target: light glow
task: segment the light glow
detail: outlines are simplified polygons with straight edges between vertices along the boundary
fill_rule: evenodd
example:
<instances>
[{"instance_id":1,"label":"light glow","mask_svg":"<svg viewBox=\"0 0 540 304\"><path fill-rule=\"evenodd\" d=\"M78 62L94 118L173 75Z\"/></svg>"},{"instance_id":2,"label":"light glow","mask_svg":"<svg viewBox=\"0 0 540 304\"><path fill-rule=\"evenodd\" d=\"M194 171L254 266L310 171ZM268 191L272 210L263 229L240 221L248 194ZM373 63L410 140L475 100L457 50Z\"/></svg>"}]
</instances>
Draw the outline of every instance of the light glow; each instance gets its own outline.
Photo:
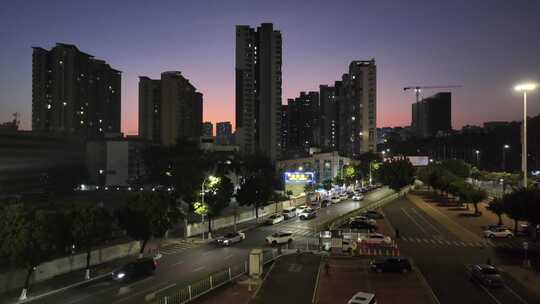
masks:
<instances>
[{"instance_id":1,"label":"light glow","mask_svg":"<svg viewBox=\"0 0 540 304\"><path fill-rule=\"evenodd\" d=\"M514 88L515 90L520 92L525 91L531 91L535 89L536 89L537 85L534 83L524 83L522 84L516 85Z\"/></svg>"}]
</instances>

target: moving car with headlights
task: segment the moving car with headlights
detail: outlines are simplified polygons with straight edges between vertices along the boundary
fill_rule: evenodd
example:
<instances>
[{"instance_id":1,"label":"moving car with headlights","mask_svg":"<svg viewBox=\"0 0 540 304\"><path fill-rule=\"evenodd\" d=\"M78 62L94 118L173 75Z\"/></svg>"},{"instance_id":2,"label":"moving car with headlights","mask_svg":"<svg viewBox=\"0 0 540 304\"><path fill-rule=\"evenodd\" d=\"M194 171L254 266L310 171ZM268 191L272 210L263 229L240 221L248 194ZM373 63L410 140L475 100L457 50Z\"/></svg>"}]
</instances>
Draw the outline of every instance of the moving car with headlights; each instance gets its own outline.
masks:
<instances>
[{"instance_id":1,"label":"moving car with headlights","mask_svg":"<svg viewBox=\"0 0 540 304\"><path fill-rule=\"evenodd\" d=\"M304 220L306 220L311 219L316 217L317 215L316 211L310 208L307 208L299 214L299 219Z\"/></svg>"},{"instance_id":2,"label":"moving car with headlights","mask_svg":"<svg viewBox=\"0 0 540 304\"><path fill-rule=\"evenodd\" d=\"M363 200L364 196L363 198L363 195L358 193L359 194L355 194L352 196L352 200L355 201L359 201Z\"/></svg>"},{"instance_id":3,"label":"moving car with headlights","mask_svg":"<svg viewBox=\"0 0 540 304\"><path fill-rule=\"evenodd\" d=\"M127 281L138 278L151 275L153 274L156 268L157 264L152 258L141 258L126 264L120 268L112 272L112 276L114 280L123 281Z\"/></svg>"},{"instance_id":4,"label":"moving car with headlights","mask_svg":"<svg viewBox=\"0 0 540 304\"><path fill-rule=\"evenodd\" d=\"M362 292L358 292L346 303L349 304L377 304L377 300L376 299L375 294L368 293Z\"/></svg>"},{"instance_id":5,"label":"moving car with headlights","mask_svg":"<svg viewBox=\"0 0 540 304\"><path fill-rule=\"evenodd\" d=\"M232 232L234 233L229 233L225 235L220 237L216 239L217 244L224 246L229 246L235 243L237 243L245 239L245 234L242 232Z\"/></svg>"},{"instance_id":6,"label":"moving car with headlights","mask_svg":"<svg viewBox=\"0 0 540 304\"><path fill-rule=\"evenodd\" d=\"M341 200L341 198L339 196L335 195L333 196L332 196L330 200L331 200L331 202L335 204L340 202Z\"/></svg>"},{"instance_id":7,"label":"moving car with headlights","mask_svg":"<svg viewBox=\"0 0 540 304\"><path fill-rule=\"evenodd\" d=\"M470 279L488 287L502 287L504 284L501 276L498 271L495 267L491 265L475 264L466 264L465 267L465 271L467 275Z\"/></svg>"},{"instance_id":8,"label":"moving car with headlights","mask_svg":"<svg viewBox=\"0 0 540 304\"><path fill-rule=\"evenodd\" d=\"M291 232L285 231L280 231L266 237L266 240L265 238L267 244L275 246L275 245L282 244L291 243L294 239L294 238Z\"/></svg>"},{"instance_id":9,"label":"moving car with headlights","mask_svg":"<svg viewBox=\"0 0 540 304\"><path fill-rule=\"evenodd\" d=\"M390 237L384 235L379 233L369 233L371 234L364 235L360 237L359 236L359 241L366 244L373 245L391 245L392 241Z\"/></svg>"},{"instance_id":10,"label":"moving car with headlights","mask_svg":"<svg viewBox=\"0 0 540 304\"><path fill-rule=\"evenodd\" d=\"M403 272L403 273L411 271L412 267L408 259L403 257L389 257L385 258L377 259L371 261L369 268L371 271L380 272Z\"/></svg>"},{"instance_id":11,"label":"moving car with headlights","mask_svg":"<svg viewBox=\"0 0 540 304\"><path fill-rule=\"evenodd\" d=\"M284 221L284 216L279 214L276 214L272 215L266 219L265 224L269 225L273 225L281 222Z\"/></svg>"},{"instance_id":12,"label":"moving car with headlights","mask_svg":"<svg viewBox=\"0 0 540 304\"><path fill-rule=\"evenodd\" d=\"M484 231L484 236L487 238L508 238L513 237L513 235L512 231L505 227L493 227Z\"/></svg>"},{"instance_id":13,"label":"moving car with headlights","mask_svg":"<svg viewBox=\"0 0 540 304\"><path fill-rule=\"evenodd\" d=\"M282 212L284 219L286 220L297 216L297 209L294 207L287 207L289 208L284 208Z\"/></svg>"}]
</instances>

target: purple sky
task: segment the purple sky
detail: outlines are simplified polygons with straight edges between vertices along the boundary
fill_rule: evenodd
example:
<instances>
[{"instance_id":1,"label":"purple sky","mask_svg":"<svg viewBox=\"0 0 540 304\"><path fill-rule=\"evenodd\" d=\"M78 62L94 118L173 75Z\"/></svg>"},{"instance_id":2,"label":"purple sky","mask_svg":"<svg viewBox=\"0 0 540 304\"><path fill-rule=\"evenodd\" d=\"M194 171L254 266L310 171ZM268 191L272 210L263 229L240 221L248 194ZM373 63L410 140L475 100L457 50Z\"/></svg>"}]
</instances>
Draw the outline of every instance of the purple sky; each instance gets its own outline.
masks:
<instances>
[{"instance_id":1,"label":"purple sky","mask_svg":"<svg viewBox=\"0 0 540 304\"><path fill-rule=\"evenodd\" d=\"M256 25L262 22L272 22L283 34L283 101L307 90L317 90L319 84L332 83L345 72L351 60L376 58L378 68L378 127L410 124L410 104L414 99L413 92L403 92L401 87L409 85L436 85L459 84L465 87L453 90L453 126L458 128L466 124L478 124L490 120L519 120L522 112L520 96L512 90L513 85L522 80L540 81L540 0L368 1L242 1L236 0L220 1L58 1L24 0L2 5L0 12L0 122L10 120L12 112L21 112L24 129L30 129L31 109L31 46L50 48L57 42L71 43L122 71L122 130L129 134L137 133L138 75L158 77L161 71L180 70L204 95L204 119L214 121L234 121L234 33L236 24ZM530 95L529 115L540 114L540 90ZM426 96L437 91L425 91Z\"/></svg>"}]
</instances>

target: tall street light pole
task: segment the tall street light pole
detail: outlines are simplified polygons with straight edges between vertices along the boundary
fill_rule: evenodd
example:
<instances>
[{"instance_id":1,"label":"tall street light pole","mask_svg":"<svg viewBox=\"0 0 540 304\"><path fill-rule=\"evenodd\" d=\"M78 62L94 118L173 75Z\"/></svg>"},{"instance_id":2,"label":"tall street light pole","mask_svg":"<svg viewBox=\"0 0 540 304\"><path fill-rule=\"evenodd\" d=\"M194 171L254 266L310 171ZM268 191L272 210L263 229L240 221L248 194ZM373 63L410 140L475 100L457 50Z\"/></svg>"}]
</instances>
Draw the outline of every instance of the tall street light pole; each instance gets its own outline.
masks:
<instances>
[{"instance_id":1,"label":"tall street light pole","mask_svg":"<svg viewBox=\"0 0 540 304\"><path fill-rule=\"evenodd\" d=\"M503 172L506 172L506 150L510 148L511 147L507 144L506 143L503 147L503 152L502 150L503 154Z\"/></svg>"},{"instance_id":2,"label":"tall street light pole","mask_svg":"<svg viewBox=\"0 0 540 304\"><path fill-rule=\"evenodd\" d=\"M523 123L522 132L523 136L522 141L522 163L523 183L523 187L527 187L527 92L535 89L537 85L533 83L526 83L515 86L515 90L519 92L523 92Z\"/></svg>"},{"instance_id":3,"label":"tall street light pole","mask_svg":"<svg viewBox=\"0 0 540 304\"><path fill-rule=\"evenodd\" d=\"M479 165L479 158L480 152L479 150L475 150L476 158L476 162L478 167Z\"/></svg>"}]
</instances>

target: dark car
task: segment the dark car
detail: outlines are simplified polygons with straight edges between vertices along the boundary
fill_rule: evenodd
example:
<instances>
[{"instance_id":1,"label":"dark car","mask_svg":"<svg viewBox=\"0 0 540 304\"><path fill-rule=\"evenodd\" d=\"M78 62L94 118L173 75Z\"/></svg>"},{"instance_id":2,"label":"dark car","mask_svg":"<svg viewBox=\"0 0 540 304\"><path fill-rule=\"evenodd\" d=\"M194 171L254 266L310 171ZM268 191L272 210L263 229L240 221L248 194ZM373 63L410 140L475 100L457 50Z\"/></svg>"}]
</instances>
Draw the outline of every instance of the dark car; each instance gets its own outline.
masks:
<instances>
[{"instance_id":1,"label":"dark car","mask_svg":"<svg viewBox=\"0 0 540 304\"><path fill-rule=\"evenodd\" d=\"M332 204L330 200L323 200L321 203L321 207L324 208L330 206Z\"/></svg>"},{"instance_id":2,"label":"dark car","mask_svg":"<svg viewBox=\"0 0 540 304\"><path fill-rule=\"evenodd\" d=\"M500 274L494 266L490 265L472 264L468 264L470 265L465 265L465 270L470 279L488 287L502 287L504 284Z\"/></svg>"},{"instance_id":3,"label":"dark car","mask_svg":"<svg viewBox=\"0 0 540 304\"><path fill-rule=\"evenodd\" d=\"M388 257L386 258L371 260L370 265L370 270L377 272L408 272L412 270L411 264L407 258L401 257Z\"/></svg>"},{"instance_id":4,"label":"dark car","mask_svg":"<svg viewBox=\"0 0 540 304\"><path fill-rule=\"evenodd\" d=\"M368 230L372 231L377 230L377 226L374 225L361 220L354 220L350 222L349 221L348 227L351 229Z\"/></svg>"},{"instance_id":5,"label":"dark car","mask_svg":"<svg viewBox=\"0 0 540 304\"><path fill-rule=\"evenodd\" d=\"M376 211L370 210L371 211L367 211L361 214L362 215L368 218L373 219L381 219L385 217L380 213Z\"/></svg>"},{"instance_id":6,"label":"dark car","mask_svg":"<svg viewBox=\"0 0 540 304\"><path fill-rule=\"evenodd\" d=\"M157 263L151 258L141 258L126 264L120 268L112 272L112 277L116 280L125 281L151 275L153 274L156 268Z\"/></svg>"}]
</instances>

